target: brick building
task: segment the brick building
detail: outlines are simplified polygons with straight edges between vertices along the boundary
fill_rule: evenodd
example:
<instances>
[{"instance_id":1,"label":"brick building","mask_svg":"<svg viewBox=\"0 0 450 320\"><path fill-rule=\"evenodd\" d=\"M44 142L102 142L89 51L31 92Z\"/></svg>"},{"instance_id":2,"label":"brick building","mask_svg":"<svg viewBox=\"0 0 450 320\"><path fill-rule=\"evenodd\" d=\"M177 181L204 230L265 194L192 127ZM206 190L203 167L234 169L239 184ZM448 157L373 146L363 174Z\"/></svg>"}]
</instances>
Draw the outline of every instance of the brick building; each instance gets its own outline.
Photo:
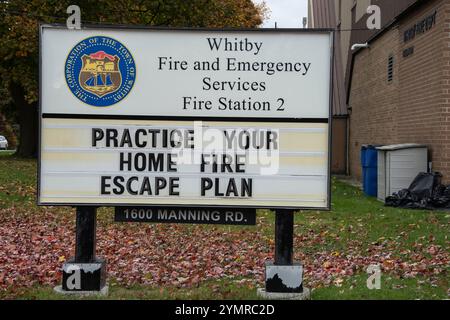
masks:
<instances>
[{"instance_id":1,"label":"brick building","mask_svg":"<svg viewBox=\"0 0 450 320\"><path fill-rule=\"evenodd\" d=\"M338 33L335 40L335 51L333 77L333 103L332 107L333 117L332 130L333 128L332 151L332 157L331 168L333 173L338 174L345 174L347 171L347 157L348 115L346 104L346 98L344 82L344 64L345 59L342 55L340 34ZM336 6L334 1L324 0L315 0L315 6L309 5L309 27L334 29L337 24Z\"/></svg>"},{"instance_id":2,"label":"brick building","mask_svg":"<svg viewBox=\"0 0 450 320\"><path fill-rule=\"evenodd\" d=\"M334 1L339 4L352 2L351 13L344 13L335 10L338 33L347 35L340 40L341 52L347 52L340 81L345 82L346 94L346 105L348 112L348 173L359 180L361 176L360 159L360 147L365 144L387 144L410 143L426 144L430 150L429 159L432 163L432 169L442 173L446 182L450 181L450 0L359 0ZM370 3L381 7L382 21L382 30L365 30L368 16L364 11ZM316 11L325 10L328 0L310 0L310 6L322 6ZM352 44L368 42L369 47L351 51ZM351 25L351 29L342 29L343 24Z\"/></svg>"}]
</instances>

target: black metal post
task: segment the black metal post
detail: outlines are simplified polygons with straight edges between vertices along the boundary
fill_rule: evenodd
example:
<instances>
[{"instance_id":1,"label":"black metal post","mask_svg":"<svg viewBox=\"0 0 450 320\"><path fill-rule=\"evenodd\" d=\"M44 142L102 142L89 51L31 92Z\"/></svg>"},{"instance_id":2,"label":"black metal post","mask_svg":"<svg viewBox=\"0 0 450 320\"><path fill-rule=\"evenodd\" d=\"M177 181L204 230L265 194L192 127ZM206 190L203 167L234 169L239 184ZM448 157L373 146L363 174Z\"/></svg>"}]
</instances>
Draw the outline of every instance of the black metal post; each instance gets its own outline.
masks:
<instances>
[{"instance_id":1,"label":"black metal post","mask_svg":"<svg viewBox=\"0 0 450 320\"><path fill-rule=\"evenodd\" d=\"M293 242L294 220L294 214L292 210L276 210L275 225L275 265L293 265Z\"/></svg>"},{"instance_id":2,"label":"black metal post","mask_svg":"<svg viewBox=\"0 0 450 320\"><path fill-rule=\"evenodd\" d=\"M75 256L75 262L80 263L90 263L96 260L95 254L96 244L96 207L76 207L76 233Z\"/></svg>"},{"instance_id":3,"label":"black metal post","mask_svg":"<svg viewBox=\"0 0 450 320\"><path fill-rule=\"evenodd\" d=\"M265 281L265 292L269 295L273 293L284 293L288 294L293 293L303 293L303 270L300 263L294 263L293 241L294 221L294 212L291 210L276 210L275 215L275 257L274 262L266 262Z\"/></svg>"},{"instance_id":4,"label":"black metal post","mask_svg":"<svg viewBox=\"0 0 450 320\"><path fill-rule=\"evenodd\" d=\"M76 233L75 256L64 263L63 268L62 284L61 289L54 289L60 292L74 291L103 292L108 292L104 290L106 283L106 260L97 258L95 253L96 249L96 207L88 206L76 207Z\"/></svg>"}]
</instances>

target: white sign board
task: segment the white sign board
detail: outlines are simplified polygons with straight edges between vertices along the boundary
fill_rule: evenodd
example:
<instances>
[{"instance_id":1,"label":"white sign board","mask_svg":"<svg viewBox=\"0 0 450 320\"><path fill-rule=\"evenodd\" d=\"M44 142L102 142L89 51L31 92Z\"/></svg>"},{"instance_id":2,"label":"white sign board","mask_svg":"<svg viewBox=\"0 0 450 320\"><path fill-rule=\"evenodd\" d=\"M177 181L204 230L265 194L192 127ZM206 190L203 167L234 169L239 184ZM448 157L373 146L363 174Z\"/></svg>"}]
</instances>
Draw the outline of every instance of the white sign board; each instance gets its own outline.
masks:
<instances>
[{"instance_id":1,"label":"white sign board","mask_svg":"<svg viewBox=\"0 0 450 320\"><path fill-rule=\"evenodd\" d=\"M42 205L151 205L329 209L330 164L330 97L332 38L331 32L295 30L254 30L242 31L111 28L103 27L73 30L52 26L41 26L41 84L39 180L38 202Z\"/></svg>"}]
</instances>

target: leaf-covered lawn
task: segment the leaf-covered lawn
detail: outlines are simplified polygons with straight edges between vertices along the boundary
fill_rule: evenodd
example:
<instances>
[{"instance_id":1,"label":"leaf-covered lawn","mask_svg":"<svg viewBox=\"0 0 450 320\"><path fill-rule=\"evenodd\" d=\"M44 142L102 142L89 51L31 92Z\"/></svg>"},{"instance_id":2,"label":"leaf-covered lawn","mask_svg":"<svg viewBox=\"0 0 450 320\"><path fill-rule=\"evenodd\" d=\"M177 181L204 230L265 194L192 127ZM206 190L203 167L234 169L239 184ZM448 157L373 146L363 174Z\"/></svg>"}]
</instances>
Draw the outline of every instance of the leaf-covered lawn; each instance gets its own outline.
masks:
<instances>
[{"instance_id":1,"label":"leaf-covered lawn","mask_svg":"<svg viewBox=\"0 0 450 320\"><path fill-rule=\"evenodd\" d=\"M305 266L305 285L314 289L312 299L446 299L449 294L449 212L416 211L387 208L377 201L363 196L359 190L338 181L333 181L333 212L298 212L295 218L295 257ZM112 209L104 208L98 210L97 254L107 259L108 279L110 286L110 298L150 299L155 298L212 298L227 299L256 298L256 287L263 284L264 261L273 259L273 212L259 210L257 227L245 227L114 223ZM36 207L35 202L36 164L34 160L19 159L6 155L0 155L0 298L61 298L50 289L60 283L60 267L74 252L75 209L56 207ZM366 287L367 275L365 271L369 264L380 264L382 268L382 289L370 291Z\"/></svg>"}]
</instances>

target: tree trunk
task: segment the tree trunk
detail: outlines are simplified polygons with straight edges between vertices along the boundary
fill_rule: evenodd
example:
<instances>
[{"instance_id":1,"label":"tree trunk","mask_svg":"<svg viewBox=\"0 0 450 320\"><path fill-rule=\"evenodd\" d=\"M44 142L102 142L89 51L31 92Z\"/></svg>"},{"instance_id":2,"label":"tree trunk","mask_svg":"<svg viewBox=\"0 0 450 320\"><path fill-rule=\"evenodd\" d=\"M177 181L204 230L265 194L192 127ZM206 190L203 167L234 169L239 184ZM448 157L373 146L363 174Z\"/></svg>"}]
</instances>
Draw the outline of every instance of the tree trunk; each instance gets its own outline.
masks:
<instances>
[{"instance_id":1,"label":"tree trunk","mask_svg":"<svg viewBox=\"0 0 450 320\"><path fill-rule=\"evenodd\" d=\"M38 139L38 103L36 102L30 104L25 100L24 91L19 85L15 85L12 89L12 94L14 101L14 103L18 111L18 117L20 128L19 143L17 151L17 155L24 157L37 157Z\"/></svg>"}]
</instances>

